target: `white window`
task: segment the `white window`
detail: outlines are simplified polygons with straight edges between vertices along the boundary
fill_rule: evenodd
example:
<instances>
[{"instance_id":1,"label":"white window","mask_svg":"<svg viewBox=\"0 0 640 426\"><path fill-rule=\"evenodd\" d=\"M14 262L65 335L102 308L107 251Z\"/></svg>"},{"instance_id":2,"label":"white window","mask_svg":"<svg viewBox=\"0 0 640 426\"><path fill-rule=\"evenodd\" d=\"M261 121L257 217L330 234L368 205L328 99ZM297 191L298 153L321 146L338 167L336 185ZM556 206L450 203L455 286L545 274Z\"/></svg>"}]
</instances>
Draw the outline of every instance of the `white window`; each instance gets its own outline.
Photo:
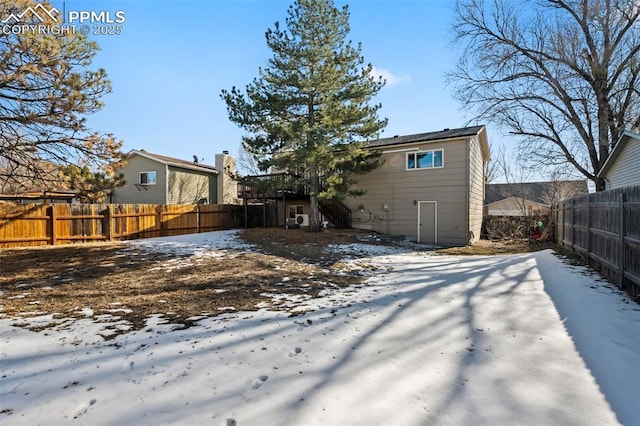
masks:
<instances>
[{"instance_id":1,"label":"white window","mask_svg":"<svg viewBox=\"0 0 640 426\"><path fill-rule=\"evenodd\" d=\"M407 153L407 159L406 166L407 170L423 169L428 168L443 168L443 152L442 148L437 150L421 151Z\"/></svg>"},{"instance_id":2,"label":"white window","mask_svg":"<svg viewBox=\"0 0 640 426\"><path fill-rule=\"evenodd\" d=\"M156 172L154 171L149 171L145 172L141 172L140 175L140 184L145 185L156 185Z\"/></svg>"},{"instance_id":3,"label":"white window","mask_svg":"<svg viewBox=\"0 0 640 426\"><path fill-rule=\"evenodd\" d=\"M290 205L289 208L289 218L294 219L295 219L297 215L304 214L304 206L300 205Z\"/></svg>"}]
</instances>

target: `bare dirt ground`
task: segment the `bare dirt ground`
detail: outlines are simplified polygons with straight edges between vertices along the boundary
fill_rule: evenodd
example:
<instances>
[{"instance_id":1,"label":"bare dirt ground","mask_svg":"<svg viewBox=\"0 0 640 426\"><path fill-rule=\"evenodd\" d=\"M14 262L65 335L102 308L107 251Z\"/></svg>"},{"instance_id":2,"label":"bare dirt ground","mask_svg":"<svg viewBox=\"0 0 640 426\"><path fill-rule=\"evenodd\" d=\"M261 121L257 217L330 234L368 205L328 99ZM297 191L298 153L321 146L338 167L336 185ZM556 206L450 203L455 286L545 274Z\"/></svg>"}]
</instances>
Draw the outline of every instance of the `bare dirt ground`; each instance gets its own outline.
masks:
<instances>
[{"instance_id":1,"label":"bare dirt ground","mask_svg":"<svg viewBox=\"0 0 640 426\"><path fill-rule=\"evenodd\" d=\"M0 249L0 318L24 318L45 315L61 318L85 317L88 308L94 315L115 314L129 322L133 329L141 329L151 314L162 314L171 322L190 326L192 317L217 315L230 310L251 311L267 304L273 309L279 309L271 294L304 295L315 298L322 289L338 286L342 287L363 282L363 278L357 270L349 269L338 254L324 250L328 244L364 242L389 245L396 244L393 240L353 230L333 230L316 233L272 228L245 230L240 234L243 240L258 247L255 251L230 253L222 257L201 257L195 260L185 255L153 253L120 243L89 244L17 249ZM525 251L523 247L485 242L476 247L444 250L445 254L492 254ZM178 262L181 267L167 267Z\"/></svg>"},{"instance_id":2,"label":"bare dirt ground","mask_svg":"<svg viewBox=\"0 0 640 426\"><path fill-rule=\"evenodd\" d=\"M511 240L497 241L481 240L471 246L446 248L436 251L440 254L457 255L497 255L530 252L554 248L554 243L546 241L537 241L529 242L525 239L517 241Z\"/></svg>"}]
</instances>

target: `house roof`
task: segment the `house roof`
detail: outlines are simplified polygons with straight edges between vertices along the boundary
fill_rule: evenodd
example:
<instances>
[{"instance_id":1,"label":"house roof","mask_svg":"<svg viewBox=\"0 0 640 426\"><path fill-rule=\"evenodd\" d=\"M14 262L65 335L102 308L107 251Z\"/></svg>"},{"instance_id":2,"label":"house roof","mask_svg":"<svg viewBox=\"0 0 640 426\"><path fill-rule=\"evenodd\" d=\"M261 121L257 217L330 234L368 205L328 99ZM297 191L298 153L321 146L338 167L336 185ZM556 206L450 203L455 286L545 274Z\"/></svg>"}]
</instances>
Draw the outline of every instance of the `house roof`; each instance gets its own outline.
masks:
<instances>
[{"instance_id":1,"label":"house roof","mask_svg":"<svg viewBox=\"0 0 640 426\"><path fill-rule=\"evenodd\" d=\"M369 147L376 148L426 142L434 142L452 139L457 139L479 135L485 160L489 160L489 150L486 132L486 127L483 125L453 129L446 129L439 131L400 136L395 136L367 142Z\"/></svg>"},{"instance_id":2,"label":"house roof","mask_svg":"<svg viewBox=\"0 0 640 426\"><path fill-rule=\"evenodd\" d=\"M549 204L552 198L566 198L588 193L587 179L584 180L551 181L543 182L527 182L521 183L485 184L485 205L491 204L498 201L511 197L520 197L538 203Z\"/></svg>"},{"instance_id":3,"label":"house roof","mask_svg":"<svg viewBox=\"0 0 640 426\"><path fill-rule=\"evenodd\" d=\"M491 208L495 204L499 203L512 202L517 206L519 206L523 200L521 198L514 196L510 196L505 198L491 202L486 203L485 206ZM547 207L548 204L527 199L524 200L526 205L536 205L540 207Z\"/></svg>"},{"instance_id":4,"label":"house roof","mask_svg":"<svg viewBox=\"0 0 640 426\"><path fill-rule=\"evenodd\" d=\"M175 158L152 153L142 150L133 150L128 153L128 156L137 155L171 166L178 167L201 172L218 174L220 172L213 167L213 166Z\"/></svg>"},{"instance_id":5,"label":"house roof","mask_svg":"<svg viewBox=\"0 0 640 426\"><path fill-rule=\"evenodd\" d=\"M72 191L58 190L47 191L46 189L42 191L29 191L17 193L0 193L0 200L9 201L29 200L48 199L58 199L71 200L76 197L76 192Z\"/></svg>"},{"instance_id":6,"label":"house roof","mask_svg":"<svg viewBox=\"0 0 640 426\"><path fill-rule=\"evenodd\" d=\"M632 143L640 143L640 134L628 130L623 132L623 133L618 140L607 158L603 166L596 177L604 178L615 162L626 145Z\"/></svg>"}]
</instances>

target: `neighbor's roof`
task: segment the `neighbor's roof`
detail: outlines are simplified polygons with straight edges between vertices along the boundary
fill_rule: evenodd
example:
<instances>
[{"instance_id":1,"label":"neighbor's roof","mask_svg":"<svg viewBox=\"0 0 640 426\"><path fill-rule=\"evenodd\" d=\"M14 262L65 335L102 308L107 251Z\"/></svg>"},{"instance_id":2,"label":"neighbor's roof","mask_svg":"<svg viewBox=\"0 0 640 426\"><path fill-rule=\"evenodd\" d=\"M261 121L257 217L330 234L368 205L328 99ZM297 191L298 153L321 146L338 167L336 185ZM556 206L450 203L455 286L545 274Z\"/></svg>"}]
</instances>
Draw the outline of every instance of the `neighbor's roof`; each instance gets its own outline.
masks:
<instances>
[{"instance_id":1,"label":"neighbor's roof","mask_svg":"<svg viewBox=\"0 0 640 426\"><path fill-rule=\"evenodd\" d=\"M147 152L143 150L133 150L128 153L128 156L137 155L160 162L167 165L197 171L208 173L220 173L213 166L175 158Z\"/></svg>"},{"instance_id":2,"label":"neighbor's roof","mask_svg":"<svg viewBox=\"0 0 640 426\"><path fill-rule=\"evenodd\" d=\"M626 145L633 142L640 143L640 134L630 131L624 131L613 148L606 160L603 166L596 177L602 178L605 177L607 173L616 161L622 151Z\"/></svg>"},{"instance_id":3,"label":"neighbor's roof","mask_svg":"<svg viewBox=\"0 0 640 426\"><path fill-rule=\"evenodd\" d=\"M489 159L490 155L486 131L486 127L483 125L453 129L444 128L444 130L431 132L400 136L399 135L387 138L380 139L367 142L368 146L374 148L379 148L389 146L393 146L426 142L435 142L453 139L457 139L475 136L479 136L485 160Z\"/></svg>"},{"instance_id":4,"label":"neighbor's roof","mask_svg":"<svg viewBox=\"0 0 640 426\"><path fill-rule=\"evenodd\" d=\"M72 191L58 190L47 191L49 190L44 190L42 191L28 191L16 193L0 193L0 200L7 200L11 201L24 200L55 199L59 199L70 200L76 197L76 192Z\"/></svg>"},{"instance_id":5,"label":"neighbor's roof","mask_svg":"<svg viewBox=\"0 0 640 426\"><path fill-rule=\"evenodd\" d=\"M494 204L498 204L498 203L502 204L506 203L508 205L509 201L518 206L522 204L527 205L536 205L542 207L546 207L550 204L535 201L528 199L524 199L524 200L520 197L514 196L510 196L496 201L486 203L485 206L489 207L489 208L493 207L495 208ZM524 203L520 202L524 201Z\"/></svg>"},{"instance_id":6,"label":"neighbor's roof","mask_svg":"<svg viewBox=\"0 0 640 426\"><path fill-rule=\"evenodd\" d=\"M586 194L588 193L587 179L583 180L552 181L542 182L525 182L521 183L485 184L485 205L490 204L511 197L517 197L544 204L548 204L551 196L566 198Z\"/></svg>"}]
</instances>

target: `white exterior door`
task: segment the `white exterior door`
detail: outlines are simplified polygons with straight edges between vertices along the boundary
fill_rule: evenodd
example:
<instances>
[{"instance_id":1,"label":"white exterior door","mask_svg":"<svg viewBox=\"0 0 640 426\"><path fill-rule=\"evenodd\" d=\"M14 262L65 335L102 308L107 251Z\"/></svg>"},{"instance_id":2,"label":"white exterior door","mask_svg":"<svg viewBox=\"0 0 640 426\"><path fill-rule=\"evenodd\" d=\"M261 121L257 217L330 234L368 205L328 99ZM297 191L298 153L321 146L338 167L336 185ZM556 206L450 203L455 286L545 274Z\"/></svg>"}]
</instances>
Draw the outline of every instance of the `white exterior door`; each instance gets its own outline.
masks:
<instances>
[{"instance_id":1,"label":"white exterior door","mask_svg":"<svg viewBox=\"0 0 640 426\"><path fill-rule=\"evenodd\" d=\"M437 201L418 201L418 243L437 244Z\"/></svg>"}]
</instances>

